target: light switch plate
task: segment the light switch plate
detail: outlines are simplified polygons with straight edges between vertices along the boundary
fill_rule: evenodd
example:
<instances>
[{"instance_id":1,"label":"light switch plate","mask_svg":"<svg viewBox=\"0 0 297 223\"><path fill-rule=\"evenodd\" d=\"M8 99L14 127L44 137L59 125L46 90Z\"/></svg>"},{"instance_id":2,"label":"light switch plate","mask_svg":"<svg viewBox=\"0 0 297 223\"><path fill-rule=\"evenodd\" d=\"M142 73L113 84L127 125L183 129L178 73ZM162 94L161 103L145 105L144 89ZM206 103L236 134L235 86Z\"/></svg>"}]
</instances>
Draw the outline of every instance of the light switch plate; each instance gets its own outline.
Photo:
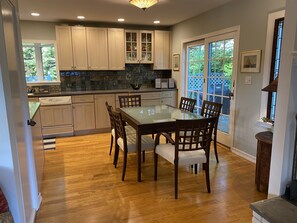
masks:
<instances>
[{"instance_id":1,"label":"light switch plate","mask_svg":"<svg viewBox=\"0 0 297 223\"><path fill-rule=\"evenodd\" d=\"M248 76L245 76L245 84L247 85L251 85L252 83L252 78L249 74Z\"/></svg>"}]
</instances>

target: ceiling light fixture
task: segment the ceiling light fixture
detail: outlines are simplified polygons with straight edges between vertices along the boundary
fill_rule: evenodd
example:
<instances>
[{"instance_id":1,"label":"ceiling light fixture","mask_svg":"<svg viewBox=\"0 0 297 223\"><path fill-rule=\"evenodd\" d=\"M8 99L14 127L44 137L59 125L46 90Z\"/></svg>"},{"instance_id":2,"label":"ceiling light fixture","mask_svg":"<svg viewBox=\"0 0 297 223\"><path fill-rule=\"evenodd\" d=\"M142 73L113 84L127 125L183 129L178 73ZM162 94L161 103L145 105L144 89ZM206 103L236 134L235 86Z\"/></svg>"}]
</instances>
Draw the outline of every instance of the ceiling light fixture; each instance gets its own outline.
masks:
<instances>
[{"instance_id":1,"label":"ceiling light fixture","mask_svg":"<svg viewBox=\"0 0 297 223\"><path fill-rule=\"evenodd\" d=\"M158 20L154 21L154 24L159 24L160 22L161 21Z\"/></svg>"},{"instance_id":2,"label":"ceiling light fixture","mask_svg":"<svg viewBox=\"0 0 297 223\"><path fill-rule=\"evenodd\" d=\"M36 17L41 15L38 13L31 13L31 15Z\"/></svg>"},{"instance_id":3,"label":"ceiling light fixture","mask_svg":"<svg viewBox=\"0 0 297 223\"><path fill-rule=\"evenodd\" d=\"M120 22L124 22L126 20L123 18L119 18L118 21Z\"/></svg>"},{"instance_id":4,"label":"ceiling light fixture","mask_svg":"<svg viewBox=\"0 0 297 223\"><path fill-rule=\"evenodd\" d=\"M77 16L77 19L85 19L85 17L83 16Z\"/></svg>"},{"instance_id":5,"label":"ceiling light fixture","mask_svg":"<svg viewBox=\"0 0 297 223\"><path fill-rule=\"evenodd\" d=\"M145 10L150 7L154 5L160 1L158 0L131 0L129 1L130 3L131 4L144 10Z\"/></svg>"}]
</instances>

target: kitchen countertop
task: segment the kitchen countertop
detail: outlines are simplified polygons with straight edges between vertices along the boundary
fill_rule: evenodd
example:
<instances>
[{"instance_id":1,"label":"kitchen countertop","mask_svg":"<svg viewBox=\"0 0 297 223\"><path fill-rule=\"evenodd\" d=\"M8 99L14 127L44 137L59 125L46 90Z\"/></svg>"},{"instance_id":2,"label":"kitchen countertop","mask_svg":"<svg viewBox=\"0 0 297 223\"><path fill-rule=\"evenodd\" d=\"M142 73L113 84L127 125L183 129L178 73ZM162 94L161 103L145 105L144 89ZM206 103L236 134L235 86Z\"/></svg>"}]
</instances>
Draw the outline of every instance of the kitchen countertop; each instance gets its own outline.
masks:
<instances>
[{"instance_id":1,"label":"kitchen countertop","mask_svg":"<svg viewBox=\"0 0 297 223\"><path fill-rule=\"evenodd\" d=\"M129 89L124 89L104 90L98 90L78 91L68 91L44 93L28 93L28 97L42 97L61 96L67 96L78 95L97 94L110 94L129 93L140 93L151 92L170 91L177 91L177 89L176 88L170 89L164 89L148 88L144 88L142 89L137 90Z\"/></svg>"},{"instance_id":2,"label":"kitchen countertop","mask_svg":"<svg viewBox=\"0 0 297 223\"><path fill-rule=\"evenodd\" d=\"M251 204L250 206L253 211L254 211L269 222L272 223L297 223L297 206L296 206L284 199L280 197L275 197L273 198L256 202Z\"/></svg>"},{"instance_id":3,"label":"kitchen countertop","mask_svg":"<svg viewBox=\"0 0 297 223\"><path fill-rule=\"evenodd\" d=\"M29 107L30 119L33 119L37 111L40 106L40 103L38 102L30 102L29 100Z\"/></svg>"}]
</instances>

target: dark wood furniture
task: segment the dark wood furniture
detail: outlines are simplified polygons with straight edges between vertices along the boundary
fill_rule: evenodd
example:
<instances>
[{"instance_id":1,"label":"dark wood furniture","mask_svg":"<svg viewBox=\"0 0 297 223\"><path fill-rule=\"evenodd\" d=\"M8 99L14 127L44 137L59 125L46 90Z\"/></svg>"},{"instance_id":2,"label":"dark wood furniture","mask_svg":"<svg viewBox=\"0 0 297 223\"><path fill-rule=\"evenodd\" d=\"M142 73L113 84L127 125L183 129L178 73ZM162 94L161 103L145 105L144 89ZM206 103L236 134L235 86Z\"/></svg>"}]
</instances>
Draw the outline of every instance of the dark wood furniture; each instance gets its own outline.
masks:
<instances>
[{"instance_id":1,"label":"dark wood furniture","mask_svg":"<svg viewBox=\"0 0 297 223\"><path fill-rule=\"evenodd\" d=\"M169 134L163 133L158 133L156 137L156 144L154 152L154 165L155 169L154 174L154 179L157 180L158 156L161 156L168 161L174 165L175 185L175 198L178 199L178 168L180 164L181 166L188 165L186 166L200 163L204 165L204 167L206 178L207 190L209 194L211 191L210 187L209 170L209 156L210 144L212 140L213 129L217 118L206 118L208 119L188 120L176 120L175 125L175 140L172 139ZM159 144L159 139L161 135L165 136L169 143L163 144Z\"/></svg>"},{"instance_id":2,"label":"dark wood furniture","mask_svg":"<svg viewBox=\"0 0 297 223\"><path fill-rule=\"evenodd\" d=\"M204 100L203 103L201 111L201 116L205 117L210 118L214 117L217 118L217 121L216 121L213 133L214 135L214 149L217 163L219 163L218 155L217 150L217 132L218 122L222 106L222 104L214 102L212 102Z\"/></svg>"},{"instance_id":3,"label":"dark wood furniture","mask_svg":"<svg viewBox=\"0 0 297 223\"><path fill-rule=\"evenodd\" d=\"M195 107L196 101L196 100L191 98L181 97L179 108L182 110L187 111L193 112Z\"/></svg>"},{"instance_id":4,"label":"dark wood furniture","mask_svg":"<svg viewBox=\"0 0 297 223\"><path fill-rule=\"evenodd\" d=\"M120 108L125 107L137 107L141 106L141 95L131 95L127 96L119 96L119 100Z\"/></svg>"},{"instance_id":5,"label":"dark wood furniture","mask_svg":"<svg viewBox=\"0 0 297 223\"><path fill-rule=\"evenodd\" d=\"M177 108L167 105L157 105L155 106L136 107L124 108L120 108L120 111L124 120L131 126L136 130L136 136L137 160L138 158L137 165L137 178L140 183L141 179L141 135L160 133L159 132L175 132L175 122L177 119L181 119L185 120L189 119L193 120L197 119L201 119L201 116L193 113L187 112Z\"/></svg>"},{"instance_id":6,"label":"dark wood furniture","mask_svg":"<svg viewBox=\"0 0 297 223\"><path fill-rule=\"evenodd\" d=\"M265 132L260 132L255 135L256 139L258 140L257 145L256 169L255 180L256 185L258 191L263 191L267 192L268 190L269 178L270 171L271 151L272 145L273 133L269 131L263 131Z\"/></svg>"},{"instance_id":7,"label":"dark wood furniture","mask_svg":"<svg viewBox=\"0 0 297 223\"><path fill-rule=\"evenodd\" d=\"M109 105L108 102L105 102L106 108L107 108L110 120L111 134L111 139L110 148L109 155L111 155L113 143L113 139L115 138L115 126L112 111L113 113L112 106Z\"/></svg>"},{"instance_id":8,"label":"dark wood furniture","mask_svg":"<svg viewBox=\"0 0 297 223\"><path fill-rule=\"evenodd\" d=\"M115 125L116 145L115 154L115 158L114 163L116 168L117 165L119 152L119 148L123 150L124 157L123 162L122 181L124 181L127 163L127 155L130 153L135 153L136 151L136 134L126 134L125 126L125 122L123 121L121 113L115 111L115 112L112 113ZM153 150L154 146L154 141L151 137L147 136L142 136L141 139L141 149L142 151Z\"/></svg>"}]
</instances>

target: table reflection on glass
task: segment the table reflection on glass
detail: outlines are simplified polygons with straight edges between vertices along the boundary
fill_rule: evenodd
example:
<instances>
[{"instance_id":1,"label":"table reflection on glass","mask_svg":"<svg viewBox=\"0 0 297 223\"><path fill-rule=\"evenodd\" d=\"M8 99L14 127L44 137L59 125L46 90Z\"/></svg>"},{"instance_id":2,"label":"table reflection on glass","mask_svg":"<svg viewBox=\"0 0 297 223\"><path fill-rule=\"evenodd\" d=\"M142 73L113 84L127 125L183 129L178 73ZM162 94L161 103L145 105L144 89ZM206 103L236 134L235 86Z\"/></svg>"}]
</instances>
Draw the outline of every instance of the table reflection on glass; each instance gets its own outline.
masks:
<instances>
[{"instance_id":1,"label":"table reflection on glass","mask_svg":"<svg viewBox=\"0 0 297 223\"><path fill-rule=\"evenodd\" d=\"M177 108L166 105L157 105L155 106L133 107L120 108L120 111L124 120L131 126L136 130L136 134L137 158L138 159L137 164L137 178L140 183L141 181L141 135L152 134L163 132L175 132L175 121L178 119L182 119L186 120L191 119L198 119L202 118L202 116L189 112L181 110Z\"/></svg>"}]
</instances>

